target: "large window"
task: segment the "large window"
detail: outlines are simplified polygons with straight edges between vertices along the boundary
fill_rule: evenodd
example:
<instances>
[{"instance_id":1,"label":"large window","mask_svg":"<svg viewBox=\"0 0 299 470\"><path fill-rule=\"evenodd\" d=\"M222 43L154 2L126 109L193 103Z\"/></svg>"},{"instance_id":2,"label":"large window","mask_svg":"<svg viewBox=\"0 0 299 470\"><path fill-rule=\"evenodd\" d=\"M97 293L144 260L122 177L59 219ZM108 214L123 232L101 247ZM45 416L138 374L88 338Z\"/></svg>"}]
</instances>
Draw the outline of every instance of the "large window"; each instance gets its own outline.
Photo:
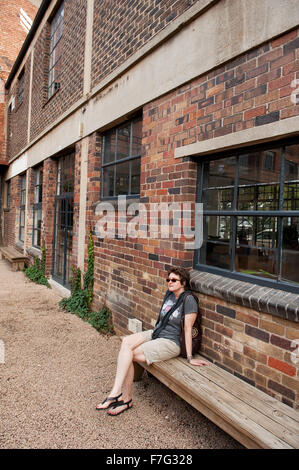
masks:
<instances>
[{"instance_id":1,"label":"large window","mask_svg":"<svg viewBox=\"0 0 299 470\"><path fill-rule=\"evenodd\" d=\"M267 285L279 284L283 288L296 291L299 285L299 143L290 143L285 145L257 148L253 150L234 152L220 158L214 158L201 162L199 170L199 202L203 203L203 234L204 241L202 247L196 254L196 266L207 271L222 273L232 277L243 278Z\"/></svg>"},{"instance_id":2,"label":"large window","mask_svg":"<svg viewBox=\"0 0 299 470\"><path fill-rule=\"evenodd\" d=\"M102 166L102 198L116 197L120 195L125 195L130 196L139 195L140 191L140 169L141 151L142 129L142 120L140 118L128 122L104 134L103 139Z\"/></svg>"},{"instance_id":3,"label":"large window","mask_svg":"<svg viewBox=\"0 0 299 470\"><path fill-rule=\"evenodd\" d=\"M20 206L19 227L19 240L23 242L24 242L25 219L25 214L26 194L26 175L22 175L20 178Z\"/></svg>"},{"instance_id":4,"label":"large window","mask_svg":"<svg viewBox=\"0 0 299 470\"><path fill-rule=\"evenodd\" d=\"M42 167L38 167L35 171L34 197L33 212L33 246L40 248L41 246L41 236L42 214L42 180L43 178Z\"/></svg>"},{"instance_id":5,"label":"large window","mask_svg":"<svg viewBox=\"0 0 299 470\"><path fill-rule=\"evenodd\" d=\"M51 23L50 40L49 64L48 81L48 99L60 88L60 80L62 69L62 36L63 30L64 8L64 4L62 3L59 8L54 17Z\"/></svg>"}]
</instances>

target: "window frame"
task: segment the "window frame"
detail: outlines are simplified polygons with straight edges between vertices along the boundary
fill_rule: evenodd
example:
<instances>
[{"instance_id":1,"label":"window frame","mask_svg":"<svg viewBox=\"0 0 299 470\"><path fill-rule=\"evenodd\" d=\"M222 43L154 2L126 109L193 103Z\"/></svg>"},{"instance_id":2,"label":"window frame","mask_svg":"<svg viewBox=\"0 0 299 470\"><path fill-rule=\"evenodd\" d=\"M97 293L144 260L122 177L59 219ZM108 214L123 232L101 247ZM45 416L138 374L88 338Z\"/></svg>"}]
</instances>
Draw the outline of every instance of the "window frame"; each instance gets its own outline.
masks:
<instances>
[{"instance_id":1,"label":"window frame","mask_svg":"<svg viewBox=\"0 0 299 470\"><path fill-rule=\"evenodd\" d=\"M242 210L236 208L237 194L239 178L238 169L236 171L237 176L234 180L233 193L234 194L232 208L229 210L206 210L203 204L203 217L208 216L228 216L232 218L232 236L231 240L232 254L231 270L205 264L200 262L200 252L201 248L194 250L194 260L193 265L194 269L225 277L266 287L283 290L288 292L299 293L299 285L294 284L285 280L279 279L282 271L282 263L281 263L283 239L283 217L299 217L299 210L283 210L285 175L285 148L292 145L299 144L298 136L297 138L282 139L261 144L237 148L211 154L205 156L198 162L197 173L196 202L201 203L203 199L203 191L204 165L206 162L218 160L233 156L238 157L243 154L271 150L275 148L281 148L281 153L279 187L279 210ZM278 222L277 264L277 279L273 280L269 278L256 276L246 273L239 272L235 270L235 261L237 240L237 219L242 216L263 217L276 217Z\"/></svg>"},{"instance_id":2,"label":"window frame","mask_svg":"<svg viewBox=\"0 0 299 470\"><path fill-rule=\"evenodd\" d=\"M20 240L23 244L24 243L24 239L22 239L21 234L23 228L23 233L25 236L25 219L26 213L25 215L26 201L26 174L22 174L24 175L21 175L20 186L20 206L19 223L19 242ZM21 224L22 218L22 214L24 214L24 225Z\"/></svg>"},{"instance_id":3,"label":"window frame","mask_svg":"<svg viewBox=\"0 0 299 470\"><path fill-rule=\"evenodd\" d=\"M18 78L18 89L17 98L18 106L19 106L23 103L24 95L24 86L25 72L24 68L23 68Z\"/></svg>"},{"instance_id":4,"label":"window frame","mask_svg":"<svg viewBox=\"0 0 299 470\"><path fill-rule=\"evenodd\" d=\"M63 35L64 11L64 1L62 1L54 15L51 20L50 25L50 33L49 58L47 78L47 99L49 100L60 88L60 80L59 83L56 79L61 77L61 70L58 76L55 76L55 69L62 59L62 52L56 60L52 65L52 59L54 56L57 47L60 43L62 39ZM61 33L57 39L54 44L54 37L56 32L61 25Z\"/></svg>"},{"instance_id":5,"label":"window frame","mask_svg":"<svg viewBox=\"0 0 299 470\"><path fill-rule=\"evenodd\" d=\"M117 126L103 133L102 138L101 173L101 182L105 181L104 180L104 169L108 167L114 167L113 180L113 191L115 195L116 189L116 170L118 165L123 163L128 162L135 160L139 160L141 166L141 158L142 150L140 144L140 153L132 155L133 141L133 135L134 123L140 121L142 127L142 116L137 116L124 122ZM118 152L118 131L126 125L130 125L131 128L130 133L129 156L119 159L117 158ZM108 163L104 163L105 151L105 142L108 135L112 135L113 132L115 132L115 141L114 160ZM127 199L140 198L140 179L139 182L139 192L137 193L131 194L132 184L132 177L131 166L130 164L129 175L129 192L125 195ZM100 193L101 200L116 200L119 195L107 196L103 194L104 190L104 186L102 183ZM139 179L141 172L140 168Z\"/></svg>"},{"instance_id":6,"label":"window frame","mask_svg":"<svg viewBox=\"0 0 299 470\"><path fill-rule=\"evenodd\" d=\"M36 232L40 232L40 239L41 241L41 228L39 228L35 227L35 215L39 210L42 211L42 195L43 175L43 169L42 165L35 169L34 193L33 213L32 234L32 246L39 249L41 248L41 245L36 244L34 243L35 239L35 234ZM38 201L36 201L36 190L38 194ZM41 211L41 216L40 220L42 221L42 213Z\"/></svg>"}]
</instances>

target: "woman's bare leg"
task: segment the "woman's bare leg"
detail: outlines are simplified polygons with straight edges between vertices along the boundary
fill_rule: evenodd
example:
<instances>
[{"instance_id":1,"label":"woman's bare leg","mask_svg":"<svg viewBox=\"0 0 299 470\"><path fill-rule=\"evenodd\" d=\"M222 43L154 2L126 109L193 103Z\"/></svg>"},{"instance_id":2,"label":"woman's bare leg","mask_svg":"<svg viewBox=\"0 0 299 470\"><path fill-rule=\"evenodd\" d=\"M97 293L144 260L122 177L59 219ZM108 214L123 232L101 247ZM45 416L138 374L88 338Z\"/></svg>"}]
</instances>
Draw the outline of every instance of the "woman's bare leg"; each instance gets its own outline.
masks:
<instances>
[{"instance_id":1,"label":"woman's bare leg","mask_svg":"<svg viewBox=\"0 0 299 470\"><path fill-rule=\"evenodd\" d=\"M112 389L110 393L109 392L109 397L115 397L122 393L122 389L125 384L131 384L130 386L126 385L126 389L129 389L130 394L134 375L133 356L133 351L145 341L144 337L138 333L131 335L127 336L123 339L121 347L119 353L117 363L117 367L114 384ZM96 407L99 409L106 409L111 403L107 402Z\"/></svg>"},{"instance_id":2,"label":"woman's bare leg","mask_svg":"<svg viewBox=\"0 0 299 470\"><path fill-rule=\"evenodd\" d=\"M124 403L128 403L131 399L132 395L131 394L134 377L134 366L133 361L145 362L145 357L141 348L139 346L133 350L133 358L128 370L125 378L123 382L122 391L122 399ZM123 410L127 409L127 404L122 406L117 406L114 410L112 406L112 408L108 411L108 414L115 415L120 414ZM130 402L129 406L131 407L132 405Z\"/></svg>"}]
</instances>

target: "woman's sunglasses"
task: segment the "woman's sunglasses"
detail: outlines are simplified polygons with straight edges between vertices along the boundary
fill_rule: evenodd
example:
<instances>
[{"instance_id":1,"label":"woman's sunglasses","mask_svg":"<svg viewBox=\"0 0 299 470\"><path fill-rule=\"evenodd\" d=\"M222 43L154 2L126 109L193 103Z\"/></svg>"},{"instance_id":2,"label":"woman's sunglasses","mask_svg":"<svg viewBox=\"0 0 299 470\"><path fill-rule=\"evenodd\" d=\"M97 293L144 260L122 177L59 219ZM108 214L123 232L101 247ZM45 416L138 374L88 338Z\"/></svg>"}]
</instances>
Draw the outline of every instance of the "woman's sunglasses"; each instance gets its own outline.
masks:
<instances>
[{"instance_id":1,"label":"woman's sunglasses","mask_svg":"<svg viewBox=\"0 0 299 470\"><path fill-rule=\"evenodd\" d=\"M180 279L170 278L166 279L166 282L169 283L169 282L176 283L174 282L180 281Z\"/></svg>"}]
</instances>

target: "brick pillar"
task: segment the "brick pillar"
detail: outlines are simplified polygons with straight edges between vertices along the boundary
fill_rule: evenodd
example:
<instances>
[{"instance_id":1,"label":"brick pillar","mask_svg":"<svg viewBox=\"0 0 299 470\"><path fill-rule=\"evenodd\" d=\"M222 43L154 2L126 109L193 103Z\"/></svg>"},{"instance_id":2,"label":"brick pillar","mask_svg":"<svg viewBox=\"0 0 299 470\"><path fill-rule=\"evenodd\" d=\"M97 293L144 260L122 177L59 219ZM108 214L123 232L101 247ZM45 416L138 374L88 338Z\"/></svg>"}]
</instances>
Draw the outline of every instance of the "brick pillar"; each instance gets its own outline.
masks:
<instances>
[{"instance_id":1,"label":"brick pillar","mask_svg":"<svg viewBox=\"0 0 299 470\"><path fill-rule=\"evenodd\" d=\"M32 246L33 219L33 215L34 193L35 173L33 168L28 168L26 176L27 189L26 198L26 215L25 213L26 221L26 227L24 243L24 249L26 254L26 250Z\"/></svg>"},{"instance_id":2,"label":"brick pillar","mask_svg":"<svg viewBox=\"0 0 299 470\"><path fill-rule=\"evenodd\" d=\"M43 221L42 226L42 237L45 243L46 253L46 275L50 275L52 268L53 240L54 226L54 216L55 198L56 192L57 170L57 162L51 158L49 158L44 161L43 177L42 212L42 217Z\"/></svg>"}]
</instances>

